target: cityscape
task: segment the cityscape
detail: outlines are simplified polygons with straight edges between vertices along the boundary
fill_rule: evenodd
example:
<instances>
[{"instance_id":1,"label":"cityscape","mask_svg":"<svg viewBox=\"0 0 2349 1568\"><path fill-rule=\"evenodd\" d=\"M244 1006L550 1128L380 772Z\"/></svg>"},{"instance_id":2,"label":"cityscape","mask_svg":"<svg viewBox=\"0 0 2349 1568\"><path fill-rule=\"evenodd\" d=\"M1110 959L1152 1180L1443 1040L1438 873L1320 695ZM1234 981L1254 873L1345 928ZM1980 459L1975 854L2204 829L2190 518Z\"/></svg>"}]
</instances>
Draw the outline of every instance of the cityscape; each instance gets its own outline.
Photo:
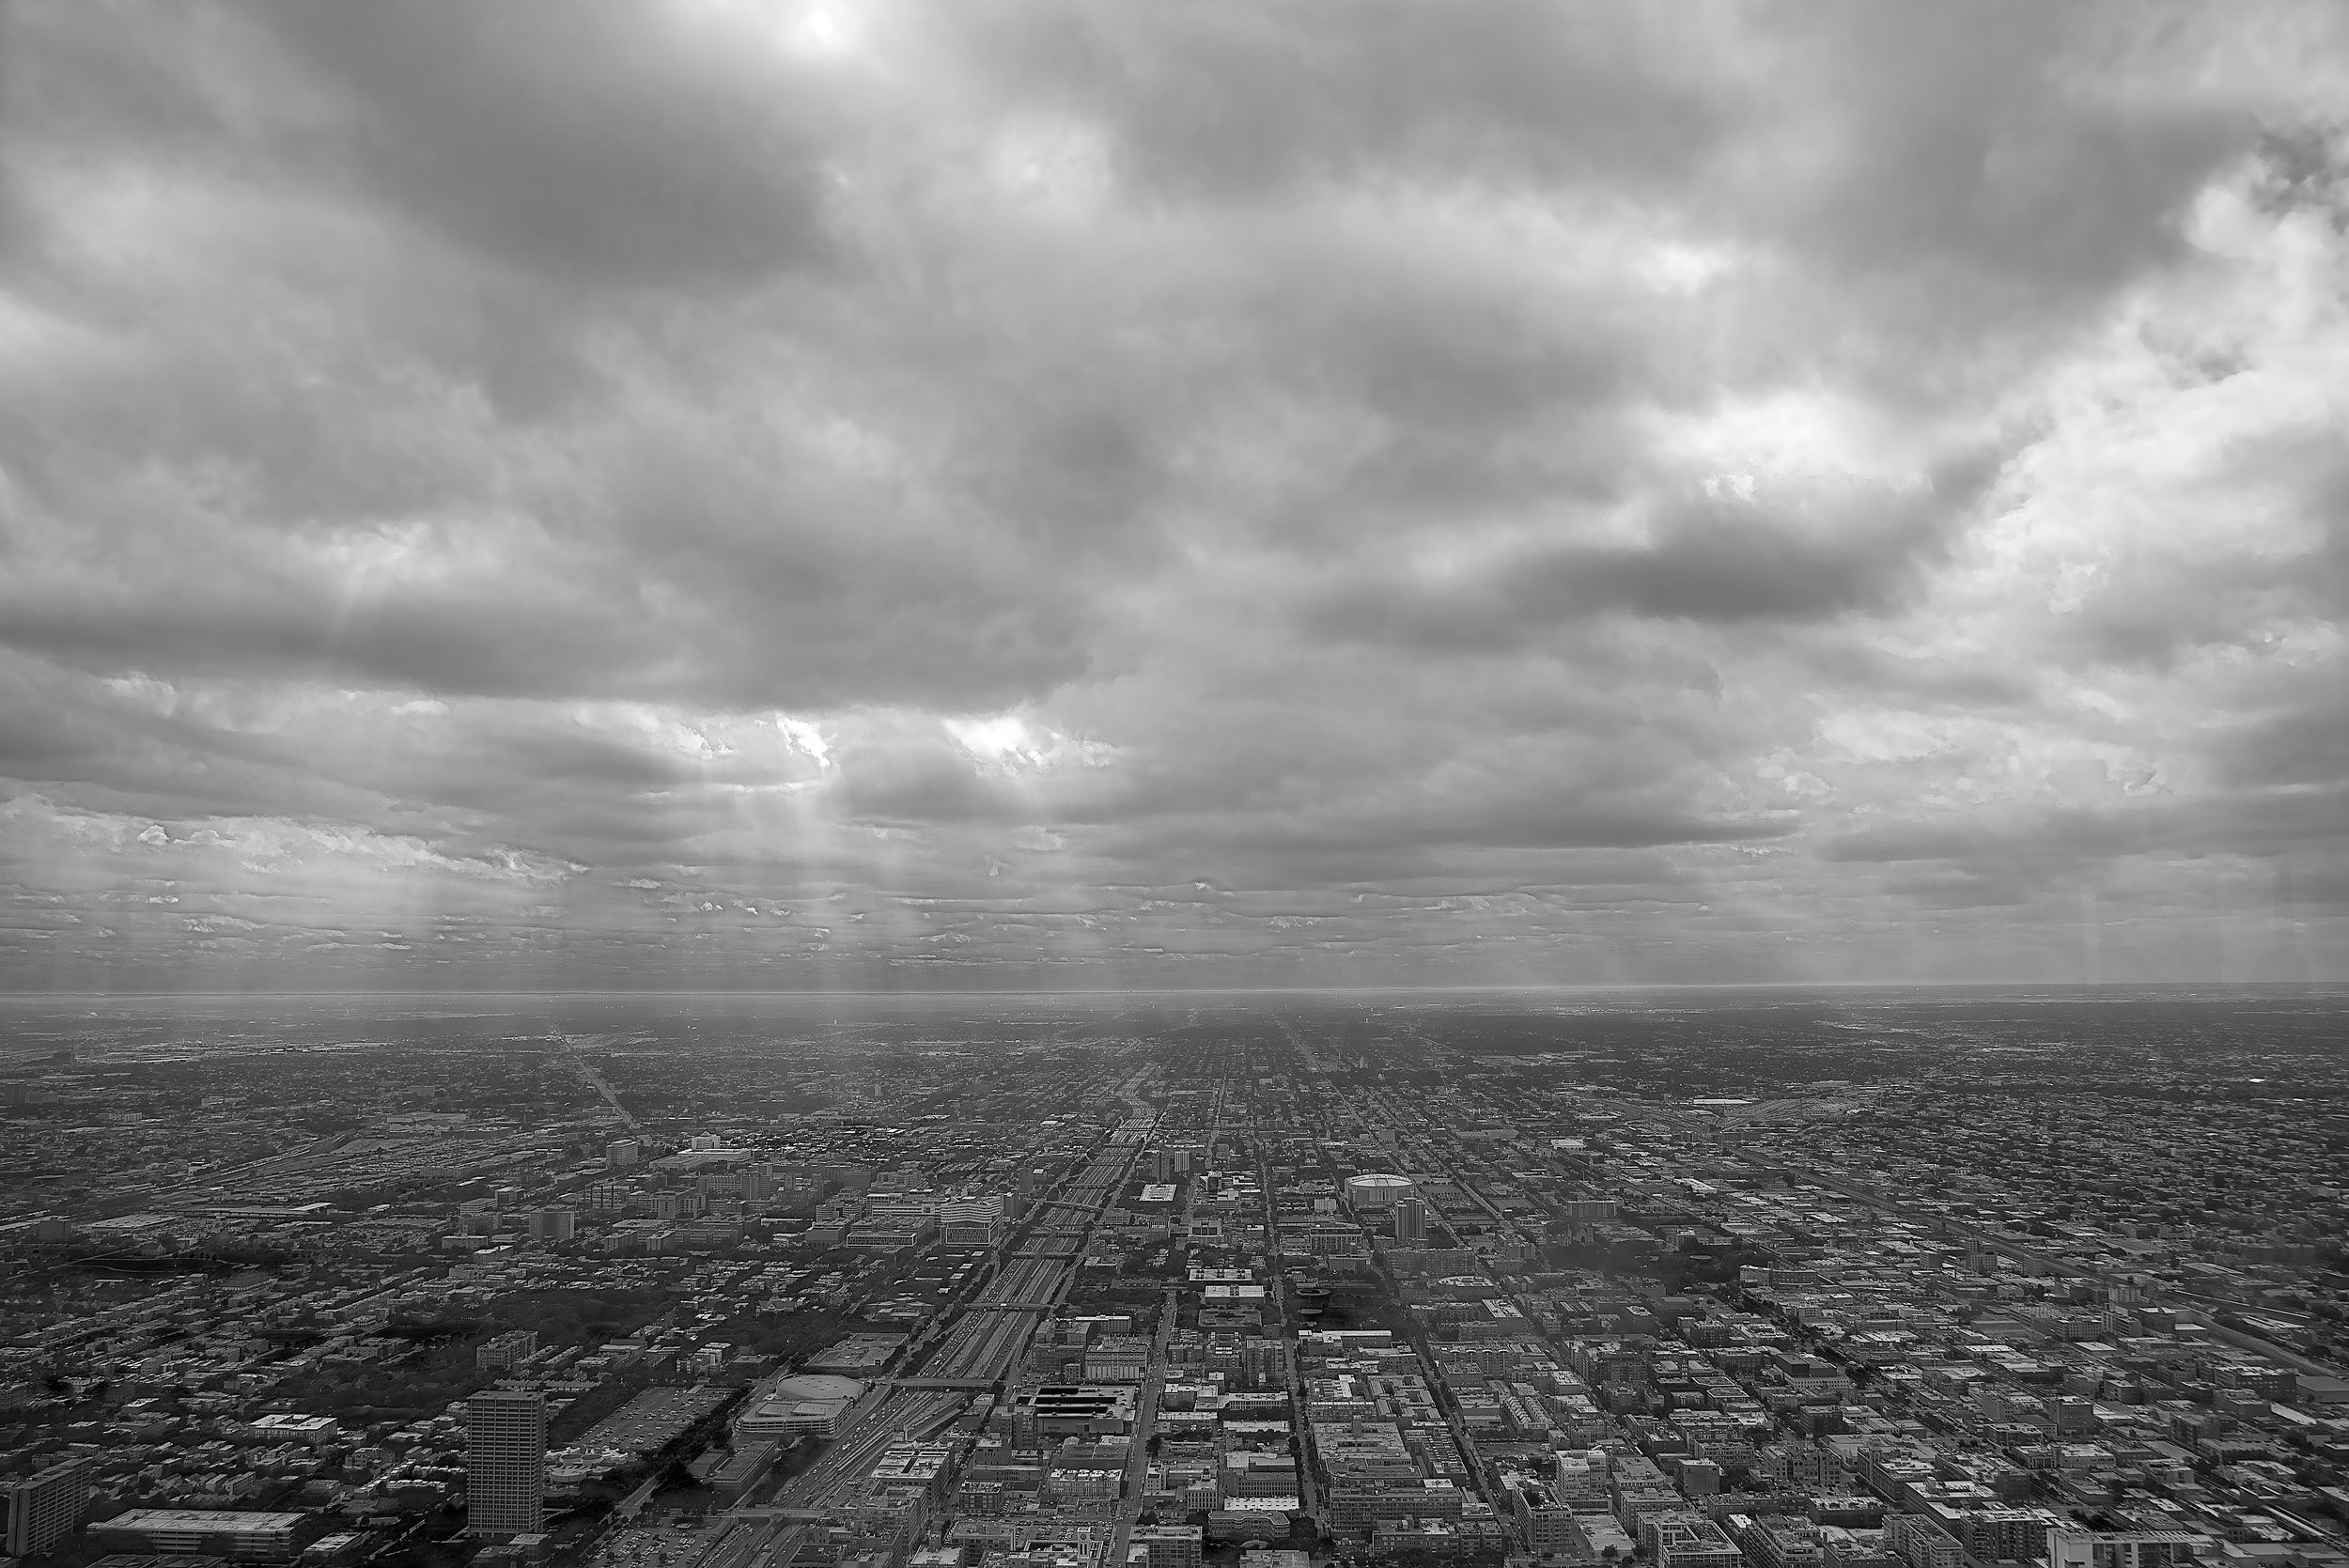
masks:
<instances>
[{"instance_id":1,"label":"cityscape","mask_svg":"<svg viewBox=\"0 0 2349 1568\"><path fill-rule=\"evenodd\" d=\"M0 0L0 1568L2349 1568L2349 0Z\"/></svg>"},{"instance_id":2,"label":"cityscape","mask_svg":"<svg viewBox=\"0 0 2349 1568\"><path fill-rule=\"evenodd\" d=\"M1000 998L334 998L10 1002L0 1130L12 1217L0 1231L0 1448L9 1557L64 1568L194 1568L204 1561L559 1568L1323 1568L1645 1563L1653 1568L2335 1568L2349 1561L2349 1096L2340 992L2142 991L1226 994Z\"/></svg>"}]
</instances>

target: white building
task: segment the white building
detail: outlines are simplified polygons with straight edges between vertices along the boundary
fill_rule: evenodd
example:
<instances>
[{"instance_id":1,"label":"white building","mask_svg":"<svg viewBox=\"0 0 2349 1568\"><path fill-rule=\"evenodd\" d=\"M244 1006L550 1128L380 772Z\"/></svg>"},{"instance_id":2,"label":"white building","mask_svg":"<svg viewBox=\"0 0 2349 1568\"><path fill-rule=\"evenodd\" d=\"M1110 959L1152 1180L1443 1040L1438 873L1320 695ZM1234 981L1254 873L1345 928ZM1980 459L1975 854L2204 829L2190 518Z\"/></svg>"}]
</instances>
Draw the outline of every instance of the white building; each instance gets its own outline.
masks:
<instances>
[{"instance_id":1,"label":"white building","mask_svg":"<svg viewBox=\"0 0 2349 1568\"><path fill-rule=\"evenodd\" d=\"M1410 1177L1392 1173L1367 1172L1347 1178L1344 1185L1344 1195L1348 1206L1359 1212L1390 1209L1400 1199L1417 1196L1416 1186Z\"/></svg>"}]
</instances>

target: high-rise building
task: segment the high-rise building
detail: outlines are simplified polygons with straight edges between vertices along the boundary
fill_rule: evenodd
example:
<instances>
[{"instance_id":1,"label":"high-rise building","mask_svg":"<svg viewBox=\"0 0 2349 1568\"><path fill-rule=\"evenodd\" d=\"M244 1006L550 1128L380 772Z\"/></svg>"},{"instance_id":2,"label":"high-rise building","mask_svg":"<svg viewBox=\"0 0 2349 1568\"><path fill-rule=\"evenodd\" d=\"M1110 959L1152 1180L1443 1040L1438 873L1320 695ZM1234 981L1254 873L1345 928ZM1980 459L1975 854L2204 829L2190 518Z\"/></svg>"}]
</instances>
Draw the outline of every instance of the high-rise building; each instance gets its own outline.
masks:
<instances>
[{"instance_id":1,"label":"high-rise building","mask_svg":"<svg viewBox=\"0 0 2349 1568\"><path fill-rule=\"evenodd\" d=\"M1395 1234L1399 1244L1408 1247L1423 1246L1426 1231L1426 1204L1423 1199L1413 1196L1398 1199L1393 1205Z\"/></svg>"},{"instance_id":2,"label":"high-rise building","mask_svg":"<svg viewBox=\"0 0 2349 1568\"><path fill-rule=\"evenodd\" d=\"M568 1242L576 1238L576 1212L569 1207L549 1206L534 1211L530 1220L530 1234L534 1239L552 1242Z\"/></svg>"},{"instance_id":3,"label":"high-rise building","mask_svg":"<svg viewBox=\"0 0 2349 1568\"><path fill-rule=\"evenodd\" d=\"M612 1169L623 1169L636 1166L642 1160L642 1143L634 1140L622 1140L608 1143L606 1150L606 1166Z\"/></svg>"},{"instance_id":4,"label":"high-rise building","mask_svg":"<svg viewBox=\"0 0 2349 1568\"><path fill-rule=\"evenodd\" d=\"M467 1402L469 1446L468 1481L468 1533L478 1536L506 1536L537 1532L543 1529L547 1419L543 1395L535 1391L491 1389L474 1394Z\"/></svg>"},{"instance_id":5,"label":"high-rise building","mask_svg":"<svg viewBox=\"0 0 2349 1568\"><path fill-rule=\"evenodd\" d=\"M7 1505L6 1549L10 1558L42 1555L76 1529L88 1501L86 1462L79 1458L63 1461L6 1487L4 1494Z\"/></svg>"}]
</instances>

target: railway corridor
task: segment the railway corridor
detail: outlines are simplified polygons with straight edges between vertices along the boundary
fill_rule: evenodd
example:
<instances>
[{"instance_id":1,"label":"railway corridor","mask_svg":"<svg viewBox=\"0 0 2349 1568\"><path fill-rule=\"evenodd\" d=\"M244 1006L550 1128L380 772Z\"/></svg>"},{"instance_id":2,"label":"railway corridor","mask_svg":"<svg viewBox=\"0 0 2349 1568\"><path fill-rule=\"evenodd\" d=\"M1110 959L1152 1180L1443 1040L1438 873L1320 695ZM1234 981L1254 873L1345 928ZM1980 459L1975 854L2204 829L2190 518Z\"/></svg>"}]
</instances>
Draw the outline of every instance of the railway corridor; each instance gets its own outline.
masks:
<instances>
[{"instance_id":1,"label":"railway corridor","mask_svg":"<svg viewBox=\"0 0 2349 1568\"><path fill-rule=\"evenodd\" d=\"M1117 1195L1143 1144L1131 1121L1109 1138L1052 1196L1038 1203L1036 1219L977 1299L957 1309L918 1370L878 1384L851 1408L830 1450L807 1470L790 1480L770 1505L740 1504L725 1513L703 1551L684 1568L782 1568L793 1560L805 1532L848 1500L890 1445L932 1436L964 1412L974 1395L998 1389L1011 1376L1035 1330L1067 1296L1089 1234ZM1161 1357L1172 1318L1171 1307L1158 1341ZM1121 1542L1133 1515L1130 1506L1122 1513Z\"/></svg>"}]
</instances>

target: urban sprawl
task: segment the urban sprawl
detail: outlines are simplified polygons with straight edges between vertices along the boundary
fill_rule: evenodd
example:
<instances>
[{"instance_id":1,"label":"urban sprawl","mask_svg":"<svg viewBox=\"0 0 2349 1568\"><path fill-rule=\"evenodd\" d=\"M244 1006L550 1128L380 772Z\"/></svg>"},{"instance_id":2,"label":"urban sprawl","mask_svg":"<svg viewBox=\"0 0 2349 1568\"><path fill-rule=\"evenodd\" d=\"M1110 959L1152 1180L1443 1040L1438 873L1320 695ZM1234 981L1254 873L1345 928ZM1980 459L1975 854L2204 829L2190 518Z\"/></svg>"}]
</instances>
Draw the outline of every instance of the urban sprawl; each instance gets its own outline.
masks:
<instances>
[{"instance_id":1,"label":"urban sprawl","mask_svg":"<svg viewBox=\"0 0 2349 1568\"><path fill-rule=\"evenodd\" d=\"M118 1028L62 1018L19 1032L1 1070L0 1478L8 1557L74 1568L181 1568L227 1561L484 1568L1155 1568L1635 1563L1650 1568L2349 1568L2348 1084L2332 1012L2236 1003L2121 1010L1998 1001L1695 1010L1441 1008L1367 1000L765 1024L749 1014L559 1030L515 1020Z\"/></svg>"}]
</instances>

